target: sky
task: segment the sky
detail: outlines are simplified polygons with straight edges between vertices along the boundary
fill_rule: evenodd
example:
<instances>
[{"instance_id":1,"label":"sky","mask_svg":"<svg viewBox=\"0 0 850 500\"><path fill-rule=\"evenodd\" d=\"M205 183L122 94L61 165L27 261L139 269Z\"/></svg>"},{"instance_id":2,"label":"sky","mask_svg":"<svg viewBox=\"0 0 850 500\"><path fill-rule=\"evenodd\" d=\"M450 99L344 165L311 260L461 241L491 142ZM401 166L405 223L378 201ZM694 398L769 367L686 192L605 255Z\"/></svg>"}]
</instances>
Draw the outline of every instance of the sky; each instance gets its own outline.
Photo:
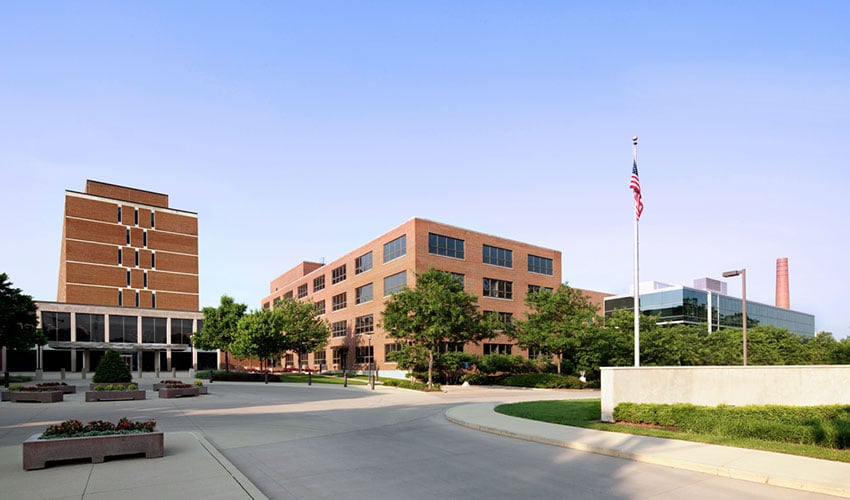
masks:
<instances>
[{"instance_id":1,"label":"sky","mask_svg":"<svg viewBox=\"0 0 850 500\"><path fill-rule=\"evenodd\" d=\"M0 272L37 300L56 300L64 190L84 191L86 178L169 194L171 207L199 213L200 305L215 305L224 293L256 309L274 278L304 260L329 262L416 216L558 250L563 254L562 278L573 287L626 295L633 280L632 136L639 136L638 163L645 207L640 223L640 279L690 286L696 277L718 278L727 270L747 268L747 300L774 304L776 258L789 258L791 308L816 315L816 329L841 338L850 335L850 308L847 303L850 197L850 2L630 1L626 2L490 1L242 1L2 2L0 14ZM729 294L741 296L740 278L728 279Z\"/></svg>"}]
</instances>

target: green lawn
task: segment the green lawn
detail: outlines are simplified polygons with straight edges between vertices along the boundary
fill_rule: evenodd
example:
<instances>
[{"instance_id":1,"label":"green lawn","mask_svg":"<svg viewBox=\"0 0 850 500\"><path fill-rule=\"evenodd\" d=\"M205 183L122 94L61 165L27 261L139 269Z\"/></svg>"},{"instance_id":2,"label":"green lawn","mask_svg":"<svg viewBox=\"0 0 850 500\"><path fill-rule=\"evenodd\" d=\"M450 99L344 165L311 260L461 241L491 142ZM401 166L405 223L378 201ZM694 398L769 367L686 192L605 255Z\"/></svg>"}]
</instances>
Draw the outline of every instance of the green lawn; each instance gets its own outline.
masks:
<instances>
[{"instance_id":1,"label":"green lawn","mask_svg":"<svg viewBox=\"0 0 850 500\"><path fill-rule=\"evenodd\" d=\"M552 423L605 431L609 431L664 438L668 438L753 449L797 455L850 463L850 453L846 450L827 449L815 446L750 439L730 438L722 436L687 433L649 428L635 427L599 422L601 415L601 399L585 399L579 400L545 401L529 402L499 405L495 410L499 413L507 415Z\"/></svg>"},{"instance_id":2,"label":"green lawn","mask_svg":"<svg viewBox=\"0 0 850 500\"><path fill-rule=\"evenodd\" d=\"M329 384L335 384L342 385L344 382L343 376L319 375L314 374L312 377L312 383ZM288 383L300 383L307 384L308 380L308 374L286 373L279 375L274 375L280 377L281 382ZM349 375L348 382L351 385L367 385L366 376L353 376Z\"/></svg>"}]
</instances>

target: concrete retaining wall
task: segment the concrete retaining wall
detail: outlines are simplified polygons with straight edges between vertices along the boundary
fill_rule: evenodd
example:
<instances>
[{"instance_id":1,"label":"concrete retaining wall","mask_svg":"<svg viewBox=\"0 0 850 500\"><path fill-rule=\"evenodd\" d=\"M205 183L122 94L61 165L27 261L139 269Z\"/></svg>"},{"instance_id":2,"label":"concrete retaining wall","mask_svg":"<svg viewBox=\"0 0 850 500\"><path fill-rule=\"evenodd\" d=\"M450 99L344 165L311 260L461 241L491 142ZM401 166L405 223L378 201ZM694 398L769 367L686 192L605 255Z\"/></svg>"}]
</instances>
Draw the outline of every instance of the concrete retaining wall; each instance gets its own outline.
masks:
<instances>
[{"instance_id":1,"label":"concrete retaining wall","mask_svg":"<svg viewBox=\"0 0 850 500\"><path fill-rule=\"evenodd\" d=\"M802 406L833 404L850 404L850 365L812 365L808 366L746 366L660 367L602 367L601 374L602 421L612 421L614 407L622 402L673 404L678 403L712 406L723 404L739 406L746 405L776 404Z\"/></svg>"}]
</instances>

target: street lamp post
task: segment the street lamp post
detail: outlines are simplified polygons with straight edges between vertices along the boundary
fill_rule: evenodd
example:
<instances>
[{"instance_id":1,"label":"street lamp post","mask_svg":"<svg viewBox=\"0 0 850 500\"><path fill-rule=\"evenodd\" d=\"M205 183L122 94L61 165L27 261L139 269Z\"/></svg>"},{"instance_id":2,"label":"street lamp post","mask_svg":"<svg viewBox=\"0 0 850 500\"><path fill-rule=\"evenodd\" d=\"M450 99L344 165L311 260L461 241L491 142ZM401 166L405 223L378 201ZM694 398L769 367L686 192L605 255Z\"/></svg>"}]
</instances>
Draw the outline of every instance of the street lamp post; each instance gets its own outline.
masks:
<instances>
[{"instance_id":1,"label":"street lamp post","mask_svg":"<svg viewBox=\"0 0 850 500\"><path fill-rule=\"evenodd\" d=\"M743 365L747 366L748 359L747 352L748 352L747 345L747 327L748 319L747 321L746 296L746 269L739 270L736 270L724 272L722 276L727 278L740 275L742 278L742 327L743 349Z\"/></svg>"}]
</instances>

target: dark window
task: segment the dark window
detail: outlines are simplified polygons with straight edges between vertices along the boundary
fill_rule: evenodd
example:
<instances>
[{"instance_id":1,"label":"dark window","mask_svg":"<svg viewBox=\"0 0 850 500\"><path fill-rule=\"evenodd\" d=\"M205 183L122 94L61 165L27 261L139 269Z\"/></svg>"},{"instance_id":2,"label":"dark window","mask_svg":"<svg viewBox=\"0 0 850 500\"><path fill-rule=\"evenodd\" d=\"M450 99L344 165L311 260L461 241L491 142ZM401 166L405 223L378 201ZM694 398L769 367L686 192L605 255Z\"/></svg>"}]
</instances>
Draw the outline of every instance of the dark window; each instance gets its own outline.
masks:
<instances>
[{"instance_id":1,"label":"dark window","mask_svg":"<svg viewBox=\"0 0 850 500\"><path fill-rule=\"evenodd\" d=\"M429 233L429 253L439 255L461 259L464 259L464 240L454 238L433 233Z\"/></svg>"},{"instance_id":2,"label":"dark window","mask_svg":"<svg viewBox=\"0 0 850 500\"><path fill-rule=\"evenodd\" d=\"M332 337L344 337L347 332L347 321L338 321L333 323L332 324Z\"/></svg>"},{"instance_id":3,"label":"dark window","mask_svg":"<svg viewBox=\"0 0 850 500\"><path fill-rule=\"evenodd\" d=\"M355 319L355 330L354 332L356 335L373 333L374 329L374 325L373 314L357 317Z\"/></svg>"},{"instance_id":4,"label":"dark window","mask_svg":"<svg viewBox=\"0 0 850 500\"><path fill-rule=\"evenodd\" d=\"M193 332L191 319L171 318L171 344L184 344L189 345L191 342L191 336ZM202 330L202 325L199 320L198 331Z\"/></svg>"},{"instance_id":5,"label":"dark window","mask_svg":"<svg viewBox=\"0 0 850 500\"><path fill-rule=\"evenodd\" d=\"M346 361L344 355L347 354L347 350L340 348L333 348L333 363L339 367L345 367Z\"/></svg>"},{"instance_id":6,"label":"dark window","mask_svg":"<svg viewBox=\"0 0 850 500\"><path fill-rule=\"evenodd\" d=\"M126 245L130 245L131 243L131 241L130 228L126 229Z\"/></svg>"},{"instance_id":7,"label":"dark window","mask_svg":"<svg viewBox=\"0 0 850 500\"><path fill-rule=\"evenodd\" d=\"M273 299L273 304L275 307L280 303L281 299L282 298L278 297Z\"/></svg>"},{"instance_id":8,"label":"dark window","mask_svg":"<svg viewBox=\"0 0 850 500\"><path fill-rule=\"evenodd\" d=\"M71 341L71 320L70 313L56 312L42 312L42 323L41 327L45 335L49 341Z\"/></svg>"},{"instance_id":9,"label":"dark window","mask_svg":"<svg viewBox=\"0 0 850 500\"><path fill-rule=\"evenodd\" d=\"M384 278L384 296L388 296L405 288L406 286L406 271L401 272Z\"/></svg>"},{"instance_id":10,"label":"dark window","mask_svg":"<svg viewBox=\"0 0 850 500\"><path fill-rule=\"evenodd\" d=\"M405 255L406 255L406 235L402 235L402 236L383 245L383 251L384 255L383 258L384 263Z\"/></svg>"},{"instance_id":11,"label":"dark window","mask_svg":"<svg viewBox=\"0 0 850 500\"><path fill-rule=\"evenodd\" d=\"M140 306L140 295L138 291L136 291L135 294L135 307L139 308L138 307Z\"/></svg>"},{"instance_id":12,"label":"dark window","mask_svg":"<svg viewBox=\"0 0 850 500\"><path fill-rule=\"evenodd\" d=\"M143 231L143 247L147 247L147 232L145 231Z\"/></svg>"},{"instance_id":13,"label":"dark window","mask_svg":"<svg viewBox=\"0 0 850 500\"><path fill-rule=\"evenodd\" d=\"M117 262L120 265L124 264L123 263L123 252L122 248L119 247L117 257L118 257Z\"/></svg>"},{"instance_id":14,"label":"dark window","mask_svg":"<svg viewBox=\"0 0 850 500\"><path fill-rule=\"evenodd\" d=\"M373 298L373 284L369 283L355 289L355 304L360 304L371 301Z\"/></svg>"},{"instance_id":15,"label":"dark window","mask_svg":"<svg viewBox=\"0 0 850 500\"><path fill-rule=\"evenodd\" d=\"M299 285L297 289L298 298L300 299L306 297L308 293L308 286L305 282L305 284Z\"/></svg>"},{"instance_id":16,"label":"dark window","mask_svg":"<svg viewBox=\"0 0 850 500\"><path fill-rule=\"evenodd\" d=\"M512 268L512 250L487 245L483 245L483 262L487 264L495 265L503 267Z\"/></svg>"},{"instance_id":17,"label":"dark window","mask_svg":"<svg viewBox=\"0 0 850 500\"><path fill-rule=\"evenodd\" d=\"M151 268L155 268L156 266L156 255L157 254L153 253L151 255Z\"/></svg>"},{"instance_id":18,"label":"dark window","mask_svg":"<svg viewBox=\"0 0 850 500\"><path fill-rule=\"evenodd\" d=\"M323 351L317 351L313 353L314 357L314 365L319 366L326 365L326 351L322 350Z\"/></svg>"},{"instance_id":19,"label":"dark window","mask_svg":"<svg viewBox=\"0 0 850 500\"><path fill-rule=\"evenodd\" d=\"M263 305L263 309L268 310L270 309L271 304L268 302L264 302Z\"/></svg>"},{"instance_id":20,"label":"dark window","mask_svg":"<svg viewBox=\"0 0 850 500\"><path fill-rule=\"evenodd\" d=\"M128 270L126 273L126 281L127 285L125 286L130 287L131 285L131 271Z\"/></svg>"},{"instance_id":21,"label":"dark window","mask_svg":"<svg viewBox=\"0 0 850 500\"><path fill-rule=\"evenodd\" d=\"M512 299L512 283L513 282L488 278L483 278L483 296L488 297L507 299Z\"/></svg>"},{"instance_id":22,"label":"dark window","mask_svg":"<svg viewBox=\"0 0 850 500\"><path fill-rule=\"evenodd\" d=\"M123 306L123 294L121 290L119 290L118 293L118 306Z\"/></svg>"},{"instance_id":23,"label":"dark window","mask_svg":"<svg viewBox=\"0 0 850 500\"><path fill-rule=\"evenodd\" d=\"M292 299L293 297L293 292L291 291L289 291L285 293L283 297L285 298L283 299Z\"/></svg>"},{"instance_id":24,"label":"dark window","mask_svg":"<svg viewBox=\"0 0 850 500\"><path fill-rule=\"evenodd\" d=\"M374 346L358 346L356 349L356 355L355 364L368 364L372 362L374 350Z\"/></svg>"},{"instance_id":25,"label":"dark window","mask_svg":"<svg viewBox=\"0 0 850 500\"><path fill-rule=\"evenodd\" d=\"M151 298L151 307L155 309L156 307L156 294L154 293L152 293Z\"/></svg>"},{"instance_id":26,"label":"dark window","mask_svg":"<svg viewBox=\"0 0 850 500\"><path fill-rule=\"evenodd\" d=\"M103 342L105 330L104 315L100 314L96 314L76 313L76 341L81 342Z\"/></svg>"},{"instance_id":27,"label":"dark window","mask_svg":"<svg viewBox=\"0 0 850 500\"><path fill-rule=\"evenodd\" d=\"M122 208L123 207L119 206L117 208L117 219L120 224L122 221Z\"/></svg>"},{"instance_id":28,"label":"dark window","mask_svg":"<svg viewBox=\"0 0 850 500\"><path fill-rule=\"evenodd\" d=\"M315 310L315 314L317 315L321 315L325 314L325 310L326 308L325 304L325 300L320 300L322 301L319 301L314 304Z\"/></svg>"},{"instance_id":29,"label":"dark window","mask_svg":"<svg viewBox=\"0 0 850 500\"><path fill-rule=\"evenodd\" d=\"M147 288L148 286L148 276L147 271L144 271L143 278L143 288Z\"/></svg>"},{"instance_id":30,"label":"dark window","mask_svg":"<svg viewBox=\"0 0 850 500\"><path fill-rule=\"evenodd\" d=\"M167 336L167 318L160 318L142 317L142 343L154 343L165 344Z\"/></svg>"},{"instance_id":31,"label":"dark window","mask_svg":"<svg viewBox=\"0 0 850 500\"><path fill-rule=\"evenodd\" d=\"M443 353L454 352L464 352L464 342L441 342L438 347L439 352Z\"/></svg>"},{"instance_id":32,"label":"dark window","mask_svg":"<svg viewBox=\"0 0 850 500\"><path fill-rule=\"evenodd\" d=\"M553 275L553 260L548 258L541 257L529 254L528 259L528 271L531 272L548 275Z\"/></svg>"},{"instance_id":33,"label":"dark window","mask_svg":"<svg viewBox=\"0 0 850 500\"><path fill-rule=\"evenodd\" d=\"M139 213L138 209L134 209L134 225L138 225L139 221Z\"/></svg>"},{"instance_id":34,"label":"dark window","mask_svg":"<svg viewBox=\"0 0 850 500\"><path fill-rule=\"evenodd\" d=\"M332 284L335 284L345 280L346 278L346 265L344 264L332 270Z\"/></svg>"},{"instance_id":35,"label":"dark window","mask_svg":"<svg viewBox=\"0 0 850 500\"><path fill-rule=\"evenodd\" d=\"M511 354L512 350L512 344L483 343L483 355L498 354Z\"/></svg>"},{"instance_id":36,"label":"dark window","mask_svg":"<svg viewBox=\"0 0 850 500\"><path fill-rule=\"evenodd\" d=\"M138 339L137 333L138 327L137 317L131 316L109 315L109 341L117 343L137 343Z\"/></svg>"},{"instance_id":37,"label":"dark window","mask_svg":"<svg viewBox=\"0 0 850 500\"><path fill-rule=\"evenodd\" d=\"M134 262L136 263L134 264L137 268L139 265L139 252L137 249L135 252Z\"/></svg>"},{"instance_id":38,"label":"dark window","mask_svg":"<svg viewBox=\"0 0 850 500\"><path fill-rule=\"evenodd\" d=\"M543 287L539 285L528 284L528 293L544 291L549 292L553 292L553 288L549 287Z\"/></svg>"},{"instance_id":39,"label":"dark window","mask_svg":"<svg viewBox=\"0 0 850 500\"><path fill-rule=\"evenodd\" d=\"M313 279L313 287L314 293L321 290L325 288L325 277L326 276L322 275Z\"/></svg>"},{"instance_id":40,"label":"dark window","mask_svg":"<svg viewBox=\"0 0 850 500\"><path fill-rule=\"evenodd\" d=\"M343 293L336 295L332 297L332 310L335 311L340 310L346 308L347 304L347 299L346 294L344 291Z\"/></svg>"},{"instance_id":41,"label":"dark window","mask_svg":"<svg viewBox=\"0 0 850 500\"><path fill-rule=\"evenodd\" d=\"M153 228L155 225L155 216L154 212L151 212L150 217L150 226Z\"/></svg>"},{"instance_id":42,"label":"dark window","mask_svg":"<svg viewBox=\"0 0 850 500\"><path fill-rule=\"evenodd\" d=\"M355 275L365 272L373 268L373 264L372 253L371 251L355 259Z\"/></svg>"},{"instance_id":43,"label":"dark window","mask_svg":"<svg viewBox=\"0 0 850 500\"><path fill-rule=\"evenodd\" d=\"M388 359L391 353L400 351L402 348L402 344L398 343L393 343L389 344L385 344L384 348L385 352L385 362L395 362Z\"/></svg>"}]
</instances>

